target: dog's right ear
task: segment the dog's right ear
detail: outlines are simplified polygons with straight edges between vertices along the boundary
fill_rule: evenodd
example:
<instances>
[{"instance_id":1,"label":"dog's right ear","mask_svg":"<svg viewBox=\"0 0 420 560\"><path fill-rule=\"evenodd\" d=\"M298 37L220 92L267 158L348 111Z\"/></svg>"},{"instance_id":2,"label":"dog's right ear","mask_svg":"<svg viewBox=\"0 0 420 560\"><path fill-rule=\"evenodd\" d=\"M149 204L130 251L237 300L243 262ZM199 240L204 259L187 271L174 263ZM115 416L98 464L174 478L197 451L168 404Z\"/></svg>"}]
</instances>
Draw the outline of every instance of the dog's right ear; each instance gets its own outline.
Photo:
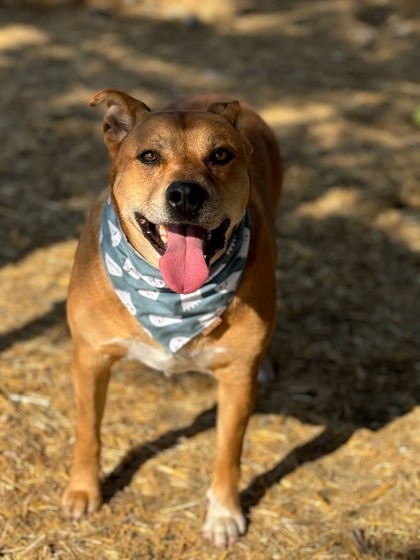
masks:
<instances>
[{"instance_id":1,"label":"dog's right ear","mask_svg":"<svg viewBox=\"0 0 420 560\"><path fill-rule=\"evenodd\" d=\"M138 121L142 119L150 111L149 107L142 102L120 91L111 89L107 89L99 92L90 100L89 105L92 106L105 102L108 108L103 120L103 126L104 140L110 154L114 160L124 139Z\"/></svg>"}]
</instances>

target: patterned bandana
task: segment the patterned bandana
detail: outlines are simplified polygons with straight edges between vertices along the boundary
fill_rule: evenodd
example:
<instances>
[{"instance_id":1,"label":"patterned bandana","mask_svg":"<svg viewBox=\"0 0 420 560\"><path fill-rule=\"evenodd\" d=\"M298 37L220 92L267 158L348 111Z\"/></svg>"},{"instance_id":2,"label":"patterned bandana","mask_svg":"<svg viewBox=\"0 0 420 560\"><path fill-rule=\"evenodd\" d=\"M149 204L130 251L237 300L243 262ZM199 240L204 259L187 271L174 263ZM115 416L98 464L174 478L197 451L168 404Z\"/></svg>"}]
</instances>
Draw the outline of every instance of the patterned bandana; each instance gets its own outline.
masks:
<instances>
[{"instance_id":1,"label":"patterned bandana","mask_svg":"<svg viewBox=\"0 0 420 560\"><path fill-rule=\"evenodd\" d=\"M124 234L109 198L103 212L100 236L100 247L103 261L110 281L117 295L130 313L137 318L149 335L172 353L176 352L218 319L228 306L233 297L242 277L248 254L250 242L250 232L248 211L236 228L225 252L210 268L209 278L201 288L191 294L179 294L172 291L165 283L159 270L151 266L131 245Z\"/></svg>"}]
</instances>

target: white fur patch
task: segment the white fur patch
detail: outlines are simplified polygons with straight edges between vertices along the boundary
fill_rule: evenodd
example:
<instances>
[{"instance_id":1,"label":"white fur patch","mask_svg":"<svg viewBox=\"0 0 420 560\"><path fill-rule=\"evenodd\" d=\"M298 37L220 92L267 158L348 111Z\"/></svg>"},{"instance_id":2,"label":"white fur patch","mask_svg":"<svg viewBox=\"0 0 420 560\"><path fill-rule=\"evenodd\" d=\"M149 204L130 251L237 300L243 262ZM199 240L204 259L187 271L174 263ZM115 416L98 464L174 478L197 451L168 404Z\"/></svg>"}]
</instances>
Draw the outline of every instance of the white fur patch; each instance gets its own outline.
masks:
<instances>
[{"instance_id":1,"label":"white fur patch","mask_svg":"<svg viewBox=\"0 0 420 560\"><path fill-rule=\"evenodd\" d=\"M110 340L109 343L119 345L127 350L127 355L124 357L129 360L136 360L153 369L161 371L167 375L194 371L208 374L212 374L212 371L215 358L226 351L222 346L214 349L191 350L184 348L175 354L169 352L163 348L159 348L153 347L143 342L133 339L117 339ZM177 341L173 341L175 346Z\"/></svg>"},{"instance_id":2,"label":"white fur patch","mask_svg":"<svg viewBox=\"0 0 420 560\"><path fill-rule=\"evenodd\" d=\"M208 506L206 518L203 528L203 535L219 547L228 548L240 536L244 534L246 530L246 519L242 512L234 514L216 499L211 490L208 490L207 494L208 502Z\"/></svg>"}]
</instances>

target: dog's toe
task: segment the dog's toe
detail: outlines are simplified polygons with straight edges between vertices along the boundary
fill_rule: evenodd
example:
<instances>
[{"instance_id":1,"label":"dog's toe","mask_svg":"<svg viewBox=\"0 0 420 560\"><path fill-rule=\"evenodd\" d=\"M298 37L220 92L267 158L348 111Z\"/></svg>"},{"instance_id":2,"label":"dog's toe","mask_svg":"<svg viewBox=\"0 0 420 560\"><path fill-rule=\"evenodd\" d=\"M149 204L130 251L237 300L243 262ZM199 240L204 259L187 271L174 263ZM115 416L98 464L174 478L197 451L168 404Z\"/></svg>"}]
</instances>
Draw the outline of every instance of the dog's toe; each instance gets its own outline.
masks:
<instances>
[{"instance_id":1,"label":"dog's toe","mask_svg":"<svg viewBox=\"0 0 420 560\"><path fill-rule=\"evenodd\" d=\"M240 526L242 521L237 522L233 517L220 517L222 518L214 519L210 522L206 521L203 527L203 535L208 539L216 546L222 548L229 548L243 533Z\"/></svg>"},{"instance_id":2,"label":"dog's toe","mask_svg":"<svg viewBox=\"0 0 420 560\"><path fill-rule=\"evenodd\" d=\"M68 488L64 494L62 502L63 510L66 517L75 520L80 520L83 516L88 515L98 510L102 502L100 494L96 491L74 490Z\"/></svg>"},{"instance_id":3,"label":"dog's toe","mask_svg":"<svg viewBox=\"0 0 420 560\"><path fill-rule=\"evenodd\" d=\"M203 535L208 539L216 546L222 548L229 548L239 537L245 533L246 529L246 520L244 516L241 512L236 513L232 513L215 498L210 490L207 494L209 502L206 519L203 528Z\"/></svg>"}]
</instances>

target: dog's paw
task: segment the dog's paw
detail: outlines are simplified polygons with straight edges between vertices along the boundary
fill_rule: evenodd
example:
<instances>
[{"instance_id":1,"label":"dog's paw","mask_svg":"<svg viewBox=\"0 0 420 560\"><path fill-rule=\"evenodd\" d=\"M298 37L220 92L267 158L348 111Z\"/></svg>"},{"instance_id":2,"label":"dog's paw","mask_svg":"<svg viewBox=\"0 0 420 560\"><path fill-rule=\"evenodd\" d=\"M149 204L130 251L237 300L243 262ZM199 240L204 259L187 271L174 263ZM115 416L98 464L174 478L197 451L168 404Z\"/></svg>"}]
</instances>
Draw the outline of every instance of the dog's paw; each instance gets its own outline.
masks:
<instances>
[{"instance_id":1,"label":"dog's paw","mask_svg":"<svg viewBox=\"0 0 420 560\"><path fill-rule=\"evenodd\" d=\"M97 489L86 490L78 489L74 489L69 485L64 494L62 500L62 508L65 516L73 520L77 520L98 510L102 503L102 498L99 490Z\"/></svg>"},{"instance_id":2,"label":"dog's paw","mask_svg":"<svg viewBox=\"0 0 420 560\"><path fill-rule=\"evenodd\" d=\"M207 491L207 497L209 501L207 513L205 522L203 526L203 535L212 542L215 546L223 548L229 548L239 537L245 533L246 529L246 521L245 517L241 512L233 514L215 498L211 490Z\"/></svg>"}]
</instances>

